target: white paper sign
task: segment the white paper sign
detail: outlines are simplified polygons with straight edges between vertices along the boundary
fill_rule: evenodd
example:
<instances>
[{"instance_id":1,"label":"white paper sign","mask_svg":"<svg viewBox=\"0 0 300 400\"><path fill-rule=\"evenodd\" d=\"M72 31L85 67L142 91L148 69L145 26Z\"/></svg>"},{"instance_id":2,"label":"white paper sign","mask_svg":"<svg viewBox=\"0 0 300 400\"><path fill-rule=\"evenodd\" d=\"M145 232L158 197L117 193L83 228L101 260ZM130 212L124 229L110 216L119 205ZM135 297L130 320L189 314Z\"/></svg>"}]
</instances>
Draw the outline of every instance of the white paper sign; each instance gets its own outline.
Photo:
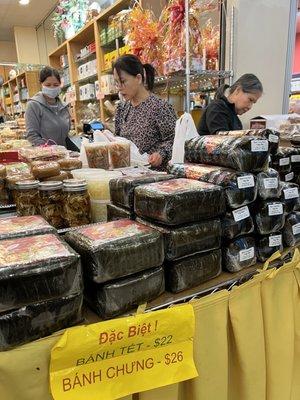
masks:
<instances>
[{"instance_id":1,"label":"white paper sign","mask_svg":"<svg viewBox=\"0 0 300 400\"><path fill-rule=\"evenodd\" d=\"M295 198L299 197L299 192L298 188L294 187L296 188L291 188L285 189L283 190L284 196L284 197L286 200Z\"/></svg>"},{"instance_id":2,"label":"white paper sign","mask_svg":"<svg viewBox=\"0 0 300 400\"><path fill-rule=\"evenodd\" d=\"M265 178L263 181L264 188L267 189L277 189L279 184L278 178Z\"/></svg>"},{"instance_id":3,"label":"white paper sign","mask_svg":"<svg viewBox=\"0 0 300 400\"><path fill-rule=\"evenodd\" d=\"M268 151L269 145L268 140L252 140L251 143L251 151L254 152L264 152Z\"/></svg>"},{"instance_id":4,"label":"white paper sign","mask_svg":"<svg viewBox=\"0 0 300 400\"><path fill-rule=\"evenodd\" d=\"M275 203L273 204L269 204L268 207L268 215L270 216L279 215L283 214L283 204L281 203Z\"/></svg>"},{"instance_id":5,"label":"white paper sign","mask_svg":"<svg viewBox=\"0 0 300 400\"><path fill-rule=\"evenodd\" d=\"M235 210L232 212L235 222L237 222L247 218L251 215L250 214L248 206L245 206L240 208L236 210Z\"/></svg>"},{"instance_id":6,"label":"white paper sign","mask_svg":"<svg viewBox=\"0 0 300 400\"><path fill-rule=\"evenodd\" d=\"M275 236L270 236L269 239L269 247L274 247L281 246L282 244L282 235L273 235Z\"/></svg>"},{"instance_id":7,"label":"white paper sign","mask_svg":"<svg viewBox=\"0 0 300 400\"><path fill-rule=\"evenodd\" d=\"M294 162L300 162L300 155L293 155L291 156L291 160L292 164Z\"/></svg>"},{"instance_id":8,"label":"white paper sign","mask_svg":"<svg viewBox=\"0 0 300 400\"><path fill-rule=\"evenodd\" d=\"M279 141L279 137L273 134L269 134L268 138L269 142L276 143L280 142Z\"/></svg>"},{"instance_id":9,"label":"white paper sign","mask_svg":"<svg viewBox=\"0 0 300 400\"><path fill-rule=\"evenodd\" d=\"M300 234L300 223L298 223L294 225L293 224L292 229L293 235L297 235Z\"/></svg>"},{"instance_id":10,"label":"white paper sign","mask_svg":"<svg viewBox=\"0 0 300 400\"><path fill-rule=\"evenodd\" d=\"M241 250L240 249L239 256L240 262L248 260L253 258L255 254L254 249L254 247L250 247L252 248Z\"/></svg>"},{"instance_id":11,"label":"white paper sign","mask_svg":"<svg viewBox=\"0 0 300 400\"><path fill-rule=\"evenodd\" d=\"M285 181L287 182L291 181L294 177L294 172L292 172L290 173L285 175Z\"/></svg>"},{"instance_id":12,"label":"white paper sign","mask_svg":"<svg viewBox=\"0 0 300 400\"><path fill-rule=\"evenodd\" d=\"M249 188L250 187L254 187L255 183L254 182L254 176L252 175L246 175L237 178L238 186L239 189Z\"/></svg>"},{"instance_id":13,"label":"white paper sign","mask_svg":"<svg viewBox=\"0 0 300 400\"><path fill-rule=\"evenodd\" d=\"M288 157L284 157L286 158L281 158L279 161L279 165L282 166L289 165L290 163L290 158Z\"/></svg>"}]
</instances>

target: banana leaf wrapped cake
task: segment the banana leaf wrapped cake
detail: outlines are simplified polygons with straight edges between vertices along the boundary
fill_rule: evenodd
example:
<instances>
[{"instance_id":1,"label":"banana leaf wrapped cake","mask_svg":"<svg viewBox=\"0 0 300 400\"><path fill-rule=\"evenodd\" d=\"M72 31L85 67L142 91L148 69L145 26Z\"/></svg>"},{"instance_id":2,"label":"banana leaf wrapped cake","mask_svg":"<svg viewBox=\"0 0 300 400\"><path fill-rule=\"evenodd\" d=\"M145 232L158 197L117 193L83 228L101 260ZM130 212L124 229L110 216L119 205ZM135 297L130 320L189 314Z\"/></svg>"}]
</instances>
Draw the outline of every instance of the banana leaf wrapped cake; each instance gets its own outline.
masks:
<instances>
[{"instance_id":1,"label":"banana leaf wrapped cake","mask_svg":"<svg viewBox=\"0 0 300 400\"><path fill-rule=\"evenodd\" d=\"M55 233L56 229L54 228L40 216L34 215L36 216L32 216L16 217L17 216L0 218L0 239L10 239L20 237L36 235L41 234L51 233Z\"/></svg>"},{"instance_id":2,"label":"banana leaf wrapped cake","mask_svg":"<svg viewBox=\"0 0 300 400\"><path fill-rule=\"evenodd\" d=\"M282 234L281 232L277 232L269 235L259 237L257 240L257 251L258 259L260 262L264 262L273 254L277 251L282 251L283 249L283 245Z\"/></svg>"},{"instance_id":3,"label":"banana leaf wrapped cake","mask_svg":"<svg viewBox=\"0 0 300 400\"><path fill-rule=\"evenodd\" d=\"M249 234L254 231L254 223L249 210L248 205L243 207L226 213L226 214L222 220L222 235L223 239L227 240L231 240L240 236L244 236Z\"/></svg>"},{"instance_id":4,"label":"banana leaf wrapped cake","mask_svg":"<svg viewBox=\"0 0 300 400\"><path fill-rule=\"evenodd\" d=\"M285 206L283 202L277 201L267 200L259 202L255 205L255 209L252 214L255 218L256 226L257 230L260 235L265 235L276 232L282 229L284 225L285 221Z\"/></svg>"},{"instance_id":5,"label":"banana leaf wrapped cake","mask_svg":"<svg viewBox=\"0 0 300 400\"><path fill-rule=\"evenodd\" d=\"M294 246L299 244L300 242L300 212L293 212L287 215L283 231L283 237L284 245L288 247Z\"/></svg>"},{"instance_id":6,"label":"banana leaf wrapped cake","mask_svg":"<svg viewBox=\"0 0 300 400\"><path fill-rule=\"evenodd\" d=\"M230 272L237 272L241 270L249 267L255 264L257 260L256 247L254 238L249 236L236 239L227 245L223 247L223 265L226 270Z\"/></svg>"},{"instance_id":7,"label":"banana leaf wrapped cake","mask_svg":"<svg viewBox=\"0 0 300 400\"><path fill-rule=\"evenodd\" d=\"M285 205L285 212L288 213L299 210L300 208L299 187L297 184L288 182L284 182L286 183L282 183L282 189L281 200Z\"/></svg>"},{"instance_id":8,"label":"banana leaf wrapped cake","mask_svg":"<svg viewBox=\"0 0 300 400\"><path fill-rule=\"evenodd\" d=\"M117 206L113 204L107 204L107 220L108 222L115 221L121 219L134 219L134 213L130 211L127 209Z\"/></svg>"},{"instance_id":9,"label":"banana leaf wrapped cake","mask_svg":"<svg viewBox=\"0 0 300 400\"><path fill-rule=\"evenodd\" d=\"M282 187L281 187L279 174L275 169L271 168L268 169L268 170L260 172L257 176L257 180L258 192L259 197L263 199L263 200L275 198L279 198L281 194Z\"/></svg>"}]
</instances>

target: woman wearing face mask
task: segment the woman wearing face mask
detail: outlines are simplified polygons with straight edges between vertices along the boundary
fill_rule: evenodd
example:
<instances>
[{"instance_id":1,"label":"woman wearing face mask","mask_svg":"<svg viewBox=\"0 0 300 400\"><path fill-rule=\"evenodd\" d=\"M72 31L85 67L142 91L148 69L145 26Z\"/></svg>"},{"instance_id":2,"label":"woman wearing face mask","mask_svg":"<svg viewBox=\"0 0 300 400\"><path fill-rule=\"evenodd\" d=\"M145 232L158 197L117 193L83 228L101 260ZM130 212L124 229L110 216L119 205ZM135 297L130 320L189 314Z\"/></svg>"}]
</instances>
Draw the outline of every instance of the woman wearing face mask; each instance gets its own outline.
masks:
<instances>
[{"instance_id":1,"label":"woman wearing face mask","mask_svg":"<svg viewBox=\"0 0 300 400\"><path fill-rule=\"evenodd\" d=\"M155 168L163 169L171 157L173 143L177 116L172 106L165 101L151 93L154 86L155 69L149 64L142 64L138 57L131 55L124 55L117 59L113 67L113 71L116 85L119 90L120 96L123 100L117 107L115 119L115 134L126 138L135 143L141 153L149 153L149 164Z\"/></svg>"},{"instance_id":2,"label":"woman wearing face mask","mask_svg":"<svg viewBox=\"0 0 300 400\"><path fill-rule=\"evenodd\" d=\"M40 82L42 86L42 90L29 100L25 114L27 138L34 146L42 145L46 143L66 146L66 141L70 127L70 116L68 106L62 103L58 96L61 91L61 80L58 71L50 67L45 67L40 72Z\"/></svg>"},{"instance_id":3,"label":"woman wearing face mask","mask_svg":"<svg viewBox=\"0 0 300 400\"><path fill-rule=\"evenodd\" d=\"M241 130L243 127L238 115L242 115L251 109L252 107L262 95L263 91L263 86L257 77L252 74L243 74L232 86L226 85L222 85L218 90L214 99L205 110L200 121L198 129L200 135L209 135L216 134L220 131Z\"/></svg>"}]
</instances>

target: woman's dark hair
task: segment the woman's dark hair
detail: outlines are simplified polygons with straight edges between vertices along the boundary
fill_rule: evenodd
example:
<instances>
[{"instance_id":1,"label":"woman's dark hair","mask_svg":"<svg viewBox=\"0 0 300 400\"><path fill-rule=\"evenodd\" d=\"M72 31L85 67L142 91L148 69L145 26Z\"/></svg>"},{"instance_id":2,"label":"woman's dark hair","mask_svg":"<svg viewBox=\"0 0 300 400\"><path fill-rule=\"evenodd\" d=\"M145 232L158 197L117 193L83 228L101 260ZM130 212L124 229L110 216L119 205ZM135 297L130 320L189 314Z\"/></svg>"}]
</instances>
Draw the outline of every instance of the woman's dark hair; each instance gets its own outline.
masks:
<instances>
[{"instance_id":1,"label":"woman's dark hair","mask_svg":"<svg viewBox=\"0 0 300 400\"><path fill-rule=\"evenodd\" d=\"M241 88L244 93L257 93L257 92L261 93L263 92L263 88L262 84L258 78L253 74L243 74L232 86L230 86L226 84L220 86L217 91L215 95L215 99L218 99L222 97L227 89L229 89L229 93L232 94L237 88Z\"/></svg>"},{"instance_id":2,"label":"woman's dark hair","mask_svg":"<svg viewBox=\"0 0 300 400\"><path fill-rule=\"evenodd\" d=\"M40 77L39 75L40 83L43 83L47 78L52 76L56 78L59 82L60 84L61 82L61 78L59 73L58 70L55 69L51 67L47 66L40 71Z\"/></svg>"},{"instance_id":3,"label":"woman's dark hair","mask_svg":"<svg viewBox=\"0 0 300 400\"><path fill-rule=\"evenodd\" d=\"M143 64L137 56L130 54L125 54L117 59L113 65L113 70L116 70L119 77L120 77L120 72L123 71L135 77L139 74L142 76L142 81L147 87L149 91L153 90L154 86L155 71L154 67L150 64Z\"/></svg>"}]
</instances>

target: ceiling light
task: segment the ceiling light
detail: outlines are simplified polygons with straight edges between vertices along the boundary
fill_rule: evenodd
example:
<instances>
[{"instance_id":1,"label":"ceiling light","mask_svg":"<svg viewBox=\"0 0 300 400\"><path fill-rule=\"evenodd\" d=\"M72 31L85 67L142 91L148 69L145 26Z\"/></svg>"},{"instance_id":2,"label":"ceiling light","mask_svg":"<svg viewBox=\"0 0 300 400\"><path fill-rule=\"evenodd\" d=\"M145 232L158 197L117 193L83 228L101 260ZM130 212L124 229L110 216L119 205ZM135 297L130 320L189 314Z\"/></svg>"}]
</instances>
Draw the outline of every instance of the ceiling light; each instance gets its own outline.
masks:
<instances>
[{"instance_id":1,"label":"ceiling light","mask_svg":"<svg viewBox=\"0 0 300 400\"><path fill-rule=\"evenodd\" d=\"M19 4L22 5L28 5L30 1L31 0L19 0Z\"/></svg>"}]
</instances>

